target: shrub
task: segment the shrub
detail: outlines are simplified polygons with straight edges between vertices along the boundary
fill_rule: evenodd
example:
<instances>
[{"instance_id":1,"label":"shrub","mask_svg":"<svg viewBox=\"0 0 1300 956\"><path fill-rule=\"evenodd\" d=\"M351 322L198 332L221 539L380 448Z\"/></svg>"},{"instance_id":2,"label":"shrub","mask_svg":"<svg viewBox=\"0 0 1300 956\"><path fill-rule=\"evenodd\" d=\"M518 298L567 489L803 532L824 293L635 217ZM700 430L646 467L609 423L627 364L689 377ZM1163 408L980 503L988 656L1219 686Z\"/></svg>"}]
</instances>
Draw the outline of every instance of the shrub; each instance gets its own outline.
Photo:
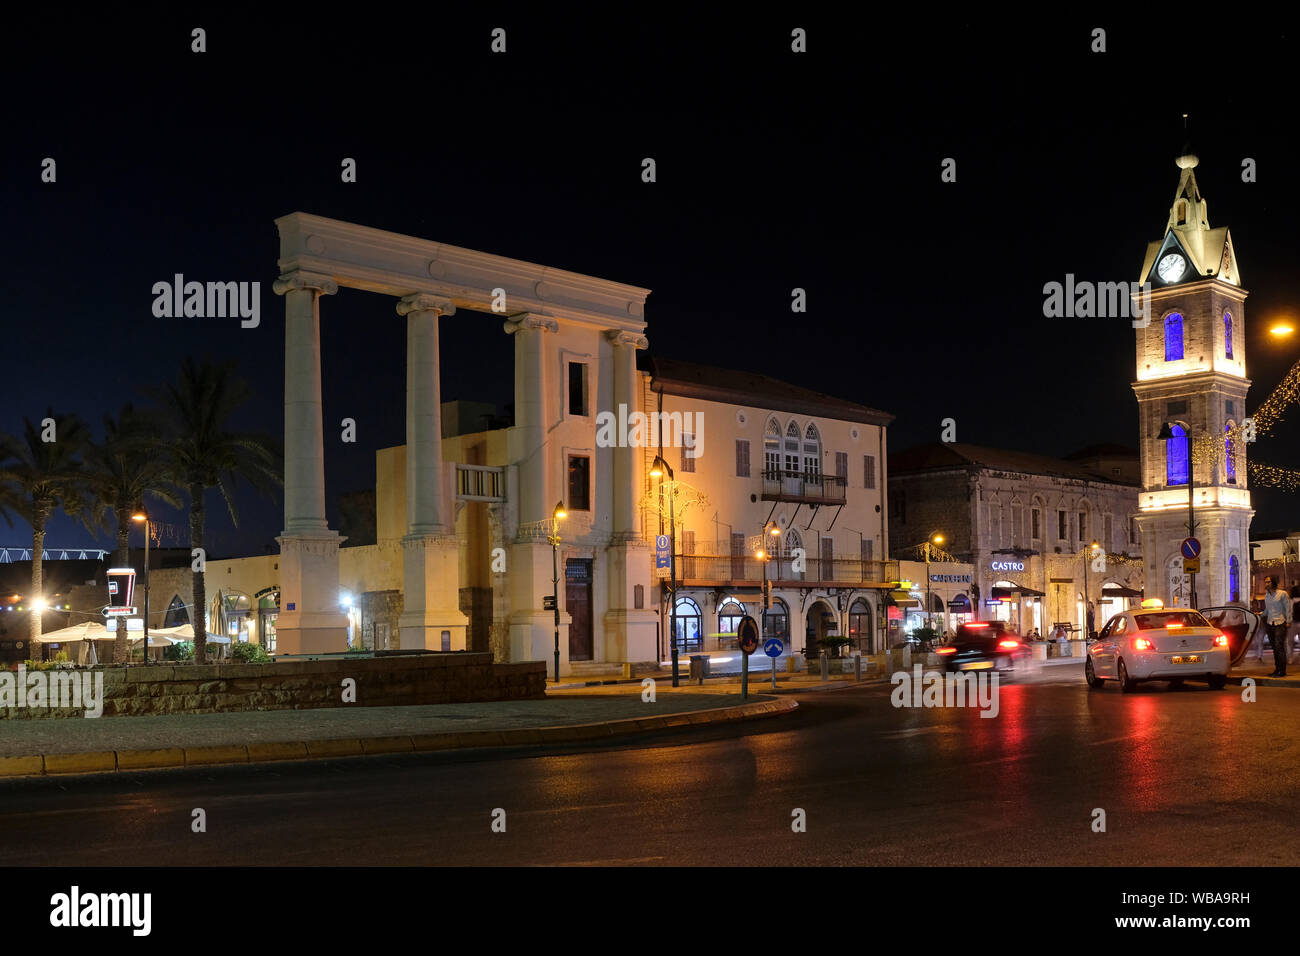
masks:
<instances>
[{"instance_id":1,"label":"shrub","mask_svg":"<svg viewBox=\"0 0 1300 956\"><path fill-rule=\"evenodd\" d=\"M269 662L270 658L263 647L259 644L240 642L232 646L231 655L232 659L241 663L258 663Z\"/></svg>"},{"instance_id":2,"label":"shrub","mask_svg":"<svg viewBox=\"0 0 1300 956\"><path fill-rule=\"evenodd\" d=\"M192 641L182 641L164 649L163 658L165 660L182 662L192 660L194 655L194 645Z\"/></svg>"}]
</instances>

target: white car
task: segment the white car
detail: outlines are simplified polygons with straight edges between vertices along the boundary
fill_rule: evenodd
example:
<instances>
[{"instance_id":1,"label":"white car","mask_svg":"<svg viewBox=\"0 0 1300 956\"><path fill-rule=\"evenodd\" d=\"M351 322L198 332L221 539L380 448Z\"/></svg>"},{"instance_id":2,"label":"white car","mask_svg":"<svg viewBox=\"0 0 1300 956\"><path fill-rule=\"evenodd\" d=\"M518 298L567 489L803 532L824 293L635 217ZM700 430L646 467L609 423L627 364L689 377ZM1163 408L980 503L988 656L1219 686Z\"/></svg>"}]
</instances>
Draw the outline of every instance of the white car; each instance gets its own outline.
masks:
<instances>
[{"instance_id":1,"label":"white car","mask_svg":"<svg viewBox=\"0 0 1300 956\"><path fill-rule=\"evenodd\" d=\"M1165 680L1177 685L1185 679L1207 679L1211 689L1223 689L1230 666L1229 637L1212 624L1199 611L1183 608L1142 607L1128 610L1111 618L1087 649L1085 677L1090 688L1101 688L1108 679L1118 681L1122 691L1131 692L1140 681Z\"/></svg>"}]
</instances>

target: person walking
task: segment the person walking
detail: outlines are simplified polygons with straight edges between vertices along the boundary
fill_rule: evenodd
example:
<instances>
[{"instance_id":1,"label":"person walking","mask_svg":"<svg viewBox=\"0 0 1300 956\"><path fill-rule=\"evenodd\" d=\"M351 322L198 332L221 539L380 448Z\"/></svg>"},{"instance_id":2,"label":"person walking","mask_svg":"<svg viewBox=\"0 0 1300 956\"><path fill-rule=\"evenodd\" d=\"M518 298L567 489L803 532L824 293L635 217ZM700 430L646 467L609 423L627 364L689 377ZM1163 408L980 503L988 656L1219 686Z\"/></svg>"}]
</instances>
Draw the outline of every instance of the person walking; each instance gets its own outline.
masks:
<instances>
[{"instance_id":1,"label":"person walking","mask_svg":"<svg viewBox=\"0 0 1300 956\"><path fill-rule=\"evenodd\" d=\"M1264 602L1265 620L1275 660L1275 669L1268 677L1286 677L1287 654L1286 641L1292 617L1292 602L1290 596L1277 588L1277 577L1271 576L1267 578Z\"/></svg>"}]
</instances>

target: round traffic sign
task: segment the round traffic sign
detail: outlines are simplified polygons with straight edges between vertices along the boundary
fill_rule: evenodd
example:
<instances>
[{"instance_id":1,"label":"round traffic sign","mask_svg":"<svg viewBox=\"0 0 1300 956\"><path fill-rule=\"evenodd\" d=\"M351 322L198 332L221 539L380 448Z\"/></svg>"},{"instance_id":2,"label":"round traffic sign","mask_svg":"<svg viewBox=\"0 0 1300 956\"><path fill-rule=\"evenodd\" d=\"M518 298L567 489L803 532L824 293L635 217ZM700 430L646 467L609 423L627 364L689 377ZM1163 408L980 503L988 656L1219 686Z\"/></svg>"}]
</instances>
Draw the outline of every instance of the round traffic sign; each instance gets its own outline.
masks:
<instances>
[{"instance_id":1,"label":"round traffic sign","mask_svg":"<svg viewBox=\"0 0 1300 956\"><path fill-rule=\"evenodd\" d=\"M760 644L758 623L749 615L742 618L737 630L737 636L740 649L748 655L753 653Z\"/></svg>"},{"instance_id":2,"label":"round traffic sign","mask_svg":"<svg viewBox=\"0 0 1300 956\"><path fill-rule=\"evenodd\" d=\"M1197 538L1189 537L1184 539L1181 545L1181 552L1184 558L1189 559L1194 559L1198 557L1201 551L1201 544Z\"/></svg>"},{"instance_id":3,"label":"round traffic sign","mask_svg":"<svg viewBox=\"0 0 1300 956\"><path fill-rule=\"evenodd\" d=\"M770 638L765 642L764 647L765 654L772 658L778 657L783 653L784 645L782 641L778 638Z\"/></svg>"}]
</instances>

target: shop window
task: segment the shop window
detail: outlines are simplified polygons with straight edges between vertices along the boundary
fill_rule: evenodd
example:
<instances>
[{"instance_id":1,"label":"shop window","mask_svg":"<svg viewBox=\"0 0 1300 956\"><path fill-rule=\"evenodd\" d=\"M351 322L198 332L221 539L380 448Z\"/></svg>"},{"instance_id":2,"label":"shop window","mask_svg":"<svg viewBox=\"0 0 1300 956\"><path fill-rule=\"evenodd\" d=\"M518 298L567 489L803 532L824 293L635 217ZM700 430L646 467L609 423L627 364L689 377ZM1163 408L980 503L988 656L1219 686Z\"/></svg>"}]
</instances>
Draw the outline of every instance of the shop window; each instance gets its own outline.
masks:
<instances>
[{"instance_id":1,"label":"shop window","mask_svg":"<svg viewBox=\"0 0 1300 956\"><path fill-rule=\"evenodd\" d=\"M702 617L699 606L690 598L684 596L678 598L675 603L674 610L676 625L676 643L680 649L689 650L697 650L702 648Z\"/></svg>"}]
</instances>

